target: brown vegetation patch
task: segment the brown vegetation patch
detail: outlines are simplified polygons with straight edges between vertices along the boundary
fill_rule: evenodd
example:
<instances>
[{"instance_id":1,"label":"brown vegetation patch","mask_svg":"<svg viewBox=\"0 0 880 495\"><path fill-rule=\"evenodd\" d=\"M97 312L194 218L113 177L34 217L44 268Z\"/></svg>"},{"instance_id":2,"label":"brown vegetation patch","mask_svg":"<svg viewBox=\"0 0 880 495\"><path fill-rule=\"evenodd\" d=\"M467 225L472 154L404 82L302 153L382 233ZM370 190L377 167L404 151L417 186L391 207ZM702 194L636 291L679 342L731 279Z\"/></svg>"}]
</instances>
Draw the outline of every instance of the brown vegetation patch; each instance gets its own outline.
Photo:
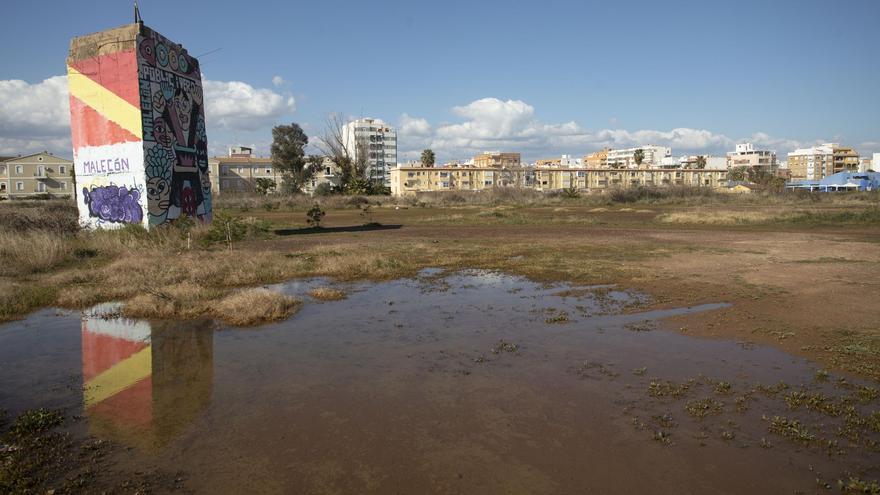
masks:
<instances>
[{"instance_id":1,"label":"brown vegetation patch","mask_svg":"<svg viewBox=\"0 0 880 495\"><path fill-rule=\"evenodd\" d=\"M308 292L312 298L323 301L333 301L342 300L347 297L344 291L326 287L317 287Z\"/></svg>"}]
</instances>

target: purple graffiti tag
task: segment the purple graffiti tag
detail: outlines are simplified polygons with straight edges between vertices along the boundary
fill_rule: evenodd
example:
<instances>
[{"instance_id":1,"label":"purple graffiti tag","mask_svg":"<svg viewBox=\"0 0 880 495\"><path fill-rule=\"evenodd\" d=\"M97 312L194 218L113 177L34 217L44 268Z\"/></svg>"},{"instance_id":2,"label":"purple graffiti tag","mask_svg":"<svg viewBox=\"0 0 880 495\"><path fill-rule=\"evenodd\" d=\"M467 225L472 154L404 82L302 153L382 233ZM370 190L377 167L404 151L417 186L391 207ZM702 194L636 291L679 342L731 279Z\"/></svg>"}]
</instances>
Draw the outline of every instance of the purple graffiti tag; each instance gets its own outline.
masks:
<instances>
[{"instance_id":1,"label":"purple graffiti tag","mask_svg":"<svg viewBox=\"0 0 880 495\"><path fill-rule=\"evenodd\" d=\"M118 223L141 223L143 218L143 212L139 202L141 192L134 188L129 189L125 186L110 185L101 187L83 188L83 197L85 204L89 206L89 216L98 218L104 221Z\"/></svg>"}]
</instances>

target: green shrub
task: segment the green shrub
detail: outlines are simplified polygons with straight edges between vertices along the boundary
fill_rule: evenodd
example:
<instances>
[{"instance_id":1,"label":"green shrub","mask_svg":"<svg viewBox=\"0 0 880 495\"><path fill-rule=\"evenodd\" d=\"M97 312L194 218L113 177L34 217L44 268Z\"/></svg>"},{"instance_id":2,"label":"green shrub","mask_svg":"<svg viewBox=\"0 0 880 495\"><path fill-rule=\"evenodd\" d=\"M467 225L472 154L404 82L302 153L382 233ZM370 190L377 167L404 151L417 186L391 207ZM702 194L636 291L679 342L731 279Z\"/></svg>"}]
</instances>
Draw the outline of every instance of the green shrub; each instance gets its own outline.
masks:
<instances>
[{"instance_id":1,"label":"green shrub","mask_svg":"<svg viewBox=\"0 0 880 495\"><path fill-rule=\"evenodd\" d=\"M312 207L308 210L307 215L307 222L311 227L315 228L319 228L322 220L326 213L325 212L318 203L314 203Z\"/></svg>"}]
</instances>

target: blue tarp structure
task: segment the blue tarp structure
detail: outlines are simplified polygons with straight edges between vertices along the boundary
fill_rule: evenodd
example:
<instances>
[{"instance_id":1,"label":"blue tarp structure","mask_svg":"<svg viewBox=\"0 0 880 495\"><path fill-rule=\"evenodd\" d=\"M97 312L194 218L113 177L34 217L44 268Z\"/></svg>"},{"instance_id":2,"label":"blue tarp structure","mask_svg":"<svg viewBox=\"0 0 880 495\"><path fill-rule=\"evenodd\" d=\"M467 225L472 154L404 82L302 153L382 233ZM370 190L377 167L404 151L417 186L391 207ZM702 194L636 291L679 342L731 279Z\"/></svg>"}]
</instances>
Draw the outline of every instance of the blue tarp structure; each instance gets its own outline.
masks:
<instances>
[{"instance_id":1,"label":"blue tarp structure","mask_svg":"<svg viewBox=\"0 0 880 495\"><path fill-rule=\"evenodd\" d=\"M832 175L819 180L791 181L785 187L791 189L806 189L812 191L828 192L847 191L870 191L880 189L880 173L876 172L858 172L844 171Z\"/></svg>"}]
</instances>

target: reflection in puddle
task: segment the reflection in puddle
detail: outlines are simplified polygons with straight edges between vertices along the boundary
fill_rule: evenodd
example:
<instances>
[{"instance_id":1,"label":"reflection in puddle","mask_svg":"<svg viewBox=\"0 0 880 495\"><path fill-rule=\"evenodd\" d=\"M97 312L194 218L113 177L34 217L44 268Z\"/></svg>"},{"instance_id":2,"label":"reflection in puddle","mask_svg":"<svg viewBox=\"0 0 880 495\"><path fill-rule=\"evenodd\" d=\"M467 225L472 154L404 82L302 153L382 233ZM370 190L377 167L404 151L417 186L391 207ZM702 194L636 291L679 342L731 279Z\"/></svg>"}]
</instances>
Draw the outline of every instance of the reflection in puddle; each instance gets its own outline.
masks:
<instances>
[{"instance_id":1,"label":"reflection in puddle","mask_svg":"<svg viewBox=\"0 0 880 495\"><path fill-rule=\"evenodd\" d=\"M161 448L169 442L208 406L211 397L213 374L213 331L210 322L192 323L150 322L127 319L114 314L116 307L112 305L101 305L84 314L82 321L82 362L84 406L92 435L147 449Z\"/></svg>"},{"instance_id":2,"label":"reflection in puddle","mask_svg":"<svg viewBox=\"0 0 880 495\"><path fill-rule=\"evenodd\" d=\"M723 304L652 310L646 297L609 286L578 287L538 283L498 273L472 271L450 274L430 270L413 279L338 286L350 296L342 302L309 302L290 320L254 329L212 329L210 323L141 322L114 317L112 306L102 306L82 319L42 312L23 321L0 326L0 357L12 372L0 377L0 398L19 408L45 405L46 397L66 397L66 372L83 376L74 404L84 405L90 433L136 448L145 465L187 473L187 488L206 493L437 493L786 493L814 491L817 478L832 482L843 476L877 477L880 426L875 389L835 377L817 383L814 364L772 348L696 338L657 330L668 316L723 308ZM304 297L311 288L335 284L316 279L276 285L275 289Z\"/></svg>"}]
</instances>

